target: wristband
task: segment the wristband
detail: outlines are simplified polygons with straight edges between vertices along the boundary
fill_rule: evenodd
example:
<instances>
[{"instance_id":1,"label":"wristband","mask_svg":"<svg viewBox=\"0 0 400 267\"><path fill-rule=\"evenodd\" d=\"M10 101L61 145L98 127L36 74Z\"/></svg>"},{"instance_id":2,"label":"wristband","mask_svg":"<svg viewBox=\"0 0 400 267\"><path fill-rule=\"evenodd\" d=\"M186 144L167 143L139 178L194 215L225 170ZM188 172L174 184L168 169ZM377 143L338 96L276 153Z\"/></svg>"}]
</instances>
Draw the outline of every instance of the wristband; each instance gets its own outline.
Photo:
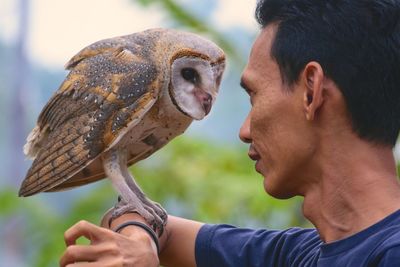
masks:
<instances>
[{"instance_id":1,"label":"wristband","mask_svg":"<svg viewBox=\"0 0 400 267\"><path fill-rule=\"evenodd\" d=\"M159 242L156 233L147 225L143 223L136 221L128 221L124 223L123 223L115 228L113 231L117 233L120 233L121 230L126 227L131 225L133 226L137 226L141 228L147 232L150 235L154 242L156 246L157 250L157 256L159 253Z\"/></svg>"}]
</instances>

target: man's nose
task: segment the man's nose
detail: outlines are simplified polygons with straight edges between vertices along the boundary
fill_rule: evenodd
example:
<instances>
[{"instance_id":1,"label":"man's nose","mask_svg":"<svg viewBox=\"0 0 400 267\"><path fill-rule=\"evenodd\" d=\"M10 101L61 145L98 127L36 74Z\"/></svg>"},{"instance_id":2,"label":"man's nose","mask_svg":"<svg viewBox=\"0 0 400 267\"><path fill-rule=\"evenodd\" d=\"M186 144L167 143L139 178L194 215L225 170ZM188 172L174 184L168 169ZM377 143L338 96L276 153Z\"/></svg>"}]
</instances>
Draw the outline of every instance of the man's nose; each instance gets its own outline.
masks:
<instances>
[{"instance_id":1,"label":"man's nose","mask_svg":"<svg viewBox=\"0 0 400 267\"><path fill-rule=\"evenodd\" d=\"M245 143L251 143L252 141L250 133L250 113L249 113L246 118L241 127L239 133L239 138Z\"/></svg>"}]
</instances>

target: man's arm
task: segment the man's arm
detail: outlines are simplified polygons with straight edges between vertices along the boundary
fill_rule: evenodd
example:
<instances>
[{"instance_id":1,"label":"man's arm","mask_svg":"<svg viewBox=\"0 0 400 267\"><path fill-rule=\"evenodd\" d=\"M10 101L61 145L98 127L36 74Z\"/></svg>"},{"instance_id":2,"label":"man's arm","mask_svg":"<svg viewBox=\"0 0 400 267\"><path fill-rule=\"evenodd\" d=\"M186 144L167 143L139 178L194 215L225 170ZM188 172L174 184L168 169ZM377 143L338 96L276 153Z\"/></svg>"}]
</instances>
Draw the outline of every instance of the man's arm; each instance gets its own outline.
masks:
<instances>
[{"instance_id":1,"label":"man's arm","mask_svg":"<svg viewBox=\"0 0 400 267\"><path fill-rule=\"evenodd\" d=\"M169 216L169 221L167 225L167 231L165 246L160 254L160 260L162 265L167 266L196 267L195 252L195 243L197 235L200 229L203 224L198 222L177 217Z\"/></svg>"},{"instance_id":2,"label":"man's arm","mask_svg":"<svg viewBox=\"0 0 400 267\"><path fill-rule=\"evenodd\" d=\"M194 267L196 266L195 257L195 243L196 237L203 223L185 219L173 216L169 216L165 231L160 238L160 253L159 257L160 261L163 266L171 266ZM125 214L114 220L111 225L111 229L115 229L119 225L130 220L139 221L145 223L145 222L140 215L133 213ZM134 239L137 233L137 226L126 226L121 233L122 234L133 239Z\"/></svg>"},{"instance_id":3,"label":"man's arm","mask_svg":"<svg viewBox=\"0 0 400 267\"><path fill-rule=\"evenodd\" d=\"M158 260L156 247L150 235L142 228L135 226L128 226L122 229L120 234L114 232L108 229L108 219L111 213L109 211L102 220L102 227L97 226L85 221L81 221L73 226L65 232L65 240L67 248L60 261L60 266L80 266L84 267L95 266L131 266L154 267L159 265L159 258L163 266L171 266L196 267L195 254L195 242L197 234L202 225L202 223L171 216L169 216L165 230L159 241L160 243L160 254ZM109 228L114 229L123 223L131 220L146 223L140 215L133 213L129 214L125 214L114 220ZM91 241L90 245L76 245L75 242L82 235Z\"/></svg>"}]
</instances>

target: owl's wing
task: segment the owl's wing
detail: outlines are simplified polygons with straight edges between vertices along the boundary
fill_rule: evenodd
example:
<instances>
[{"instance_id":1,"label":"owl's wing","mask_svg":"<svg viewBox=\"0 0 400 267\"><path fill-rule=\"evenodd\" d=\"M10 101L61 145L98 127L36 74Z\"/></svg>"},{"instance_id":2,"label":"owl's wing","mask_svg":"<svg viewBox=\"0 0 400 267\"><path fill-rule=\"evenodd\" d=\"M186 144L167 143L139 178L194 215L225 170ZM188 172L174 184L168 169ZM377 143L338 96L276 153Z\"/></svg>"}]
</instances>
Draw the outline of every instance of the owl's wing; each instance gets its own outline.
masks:
<instances>
[{"instance_id":1,"label":"owl's wing","mask_svg":"<svg viewBox=\"0 0 400 267\"><path fill-rule=\"evenodd\" d=\"M124 47L115 47L117 48L102 50L97 54L91 53L81 59L78 53L78 60L70 65L71 71L61 86L40 114L38 121L38 127L46 132L42 137L37 155L22 184L19 192L20 196L27 196L50 189L63 183L96 159L102 152L106 150L130 127L138 122L157 100L162 86L162 75L151 61L140 53L135 53Z\"/></svg>"}]
</instances>

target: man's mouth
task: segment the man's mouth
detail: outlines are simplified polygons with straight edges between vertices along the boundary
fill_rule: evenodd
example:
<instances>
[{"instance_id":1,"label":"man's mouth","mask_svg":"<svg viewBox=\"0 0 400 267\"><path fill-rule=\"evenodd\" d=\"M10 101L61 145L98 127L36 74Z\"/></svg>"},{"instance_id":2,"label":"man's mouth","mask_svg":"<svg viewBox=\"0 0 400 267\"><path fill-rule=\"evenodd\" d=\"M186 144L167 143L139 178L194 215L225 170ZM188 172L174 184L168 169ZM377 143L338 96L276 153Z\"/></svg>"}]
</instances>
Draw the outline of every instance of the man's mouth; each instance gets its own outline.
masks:
<instances>
[{"instance_id":1,"label":"man's mouth","mask_svg":"<svg viewBox=\"0 0 400 267\"><path fill-rule=\"evenodd\" d=\"M259 154L256 150L253 144L251 144L249 150L248 155L253 161L257 161L261 158Z\"/></svg>"},{"instance_id":2,"label":"man's mouth","mask_svg":"<svg viewBox=\"0 0 400 267\"><path fill-rule=\"evenodd\" d=\"M260 155L255 148L256 147L252 144L251 144L249 149L248 156L254 161L256 161L255 168L256 171L260 173L261 173L261 169L260 162L261 157Z\"/></svg>"}]
</instances>

